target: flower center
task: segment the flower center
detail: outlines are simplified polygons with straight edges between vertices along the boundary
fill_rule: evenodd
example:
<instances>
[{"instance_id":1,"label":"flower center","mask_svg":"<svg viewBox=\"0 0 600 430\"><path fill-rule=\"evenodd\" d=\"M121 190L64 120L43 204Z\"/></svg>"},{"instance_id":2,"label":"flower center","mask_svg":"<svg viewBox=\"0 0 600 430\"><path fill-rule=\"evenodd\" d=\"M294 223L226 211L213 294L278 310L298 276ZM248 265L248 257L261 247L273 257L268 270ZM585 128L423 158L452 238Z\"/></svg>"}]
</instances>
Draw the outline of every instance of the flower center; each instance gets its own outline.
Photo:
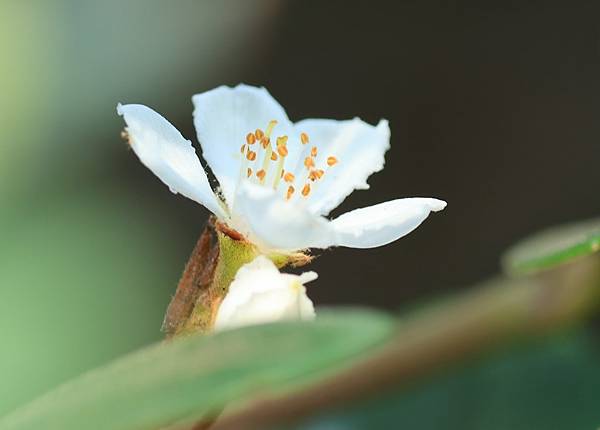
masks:
<instances>
[{"instance_id":1,"label":"flower center","mask_svg":"<svg viewBox=\"0 0 600 430\"><path fill-rule=\"evenodd\" d=\"M262 128L248 133L245 138L245 143L241 145L240 150L242 157L240 169L240 180L244 177L261 185L270 186L278 192L280 183L285 183L281 186L284 199L289 200L296 195L306 198L311 194L329 169L338 163L337 157L332 156L325 158L319 157L318 147L309 145L310 141L308 134L304 132L300 133L299 142L290 142L292 144L301 146L300 156L297 160L293 167L286 166L286 160L288 156L288 135L277 136L274 140L275 145L273 148L272 137L277 121L271 120L263 132Z\"/></svg>"}]
</instances>

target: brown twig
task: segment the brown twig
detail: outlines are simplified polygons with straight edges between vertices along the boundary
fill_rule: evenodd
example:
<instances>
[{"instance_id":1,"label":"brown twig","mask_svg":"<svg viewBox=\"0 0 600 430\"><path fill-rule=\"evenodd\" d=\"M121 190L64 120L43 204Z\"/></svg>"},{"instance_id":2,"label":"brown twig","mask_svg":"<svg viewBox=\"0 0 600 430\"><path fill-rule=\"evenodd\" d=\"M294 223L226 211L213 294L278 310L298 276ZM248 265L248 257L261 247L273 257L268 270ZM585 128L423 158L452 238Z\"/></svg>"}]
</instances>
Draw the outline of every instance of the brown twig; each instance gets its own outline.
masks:
<instances>
[{"instance_id":1,"label":"brown twig","mask_svg":"<svg viewBox=\"0 0 600 430\"><path fill-rule=\"evenodd\" d=\"M203 290L207 289L212 281L213 275L218 258L219 248L217 243L213 216L208 221L191 254L179 282L175 293L167 309L163 322L162 329L166 334L167 338L172 337L187 320L190 315L199 296Z\"/></svg>"},{"instance_id":2,"label":"brown twig","mask_svg":"<svg viewBox=\"0 0 600 430\"><path fill-rule=\"evenodd\" d=\"M517 338L540 335L578 321L590 312L598 303L600 280L600 258L593 255L535 277L510 279L503 278L492 281L485 287L437 306L432 310L416 315L403 323L399 328L396 338L375 355L319 383L286 395L258 400L246 407L222 416L210 430L245 429L264 429L285 423L289 424L321 411L342 405L361 397L372 395L390 387L404 388L449 366L470 359Z\"/></svg>"}]
</instances>

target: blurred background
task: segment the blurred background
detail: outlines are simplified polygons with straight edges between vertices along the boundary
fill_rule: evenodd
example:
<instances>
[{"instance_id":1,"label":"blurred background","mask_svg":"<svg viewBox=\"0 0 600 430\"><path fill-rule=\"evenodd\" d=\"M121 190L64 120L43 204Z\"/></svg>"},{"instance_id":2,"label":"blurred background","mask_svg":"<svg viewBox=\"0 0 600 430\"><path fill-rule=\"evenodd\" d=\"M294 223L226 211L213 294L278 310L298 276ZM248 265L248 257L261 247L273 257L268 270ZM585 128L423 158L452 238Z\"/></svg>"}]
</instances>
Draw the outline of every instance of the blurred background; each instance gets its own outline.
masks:
<instances>
[{"instance_id":1,"label":"blurred background","mask_svg":"<svg viewBox=\"0 0 600 430\"><path fill-rule=\"evenodd\" d=\"M600 2L291 1L268 0L83 2L61 0L21 2L0 2L0 402L0 415L74 375L160 338L162 316L188 256L209 213L195 203L170 193L137 159L118 136L124 124L115 111L117 102L148 104L157 110L194 141L191 96L219 85L245 83L266 86L294 120L310 117L350 118L356 116L373 123L383 117L391 121L392 143L384 170L370 178L371 192L356 191L333 214L402 196L433 196L449 201L448 209L431 217L412 235L385 247L367 251L344 249L324 251L311 267L321 278L308 288L316 304L359 304L394 310L466 288L498 271L501 252L520 238L543 227L600 215L600 199L593 198L600 179L600 23ZM597 403L600 374L596 331L586 327L531 345L516 347L488 360L467 367L386 404L387 410L374 412L371 405L361 405L346 414L332 414L305 425L315 428L363 428L375 415L417 428L589 428L600 425Z\"/></svg>"}]
</instances>

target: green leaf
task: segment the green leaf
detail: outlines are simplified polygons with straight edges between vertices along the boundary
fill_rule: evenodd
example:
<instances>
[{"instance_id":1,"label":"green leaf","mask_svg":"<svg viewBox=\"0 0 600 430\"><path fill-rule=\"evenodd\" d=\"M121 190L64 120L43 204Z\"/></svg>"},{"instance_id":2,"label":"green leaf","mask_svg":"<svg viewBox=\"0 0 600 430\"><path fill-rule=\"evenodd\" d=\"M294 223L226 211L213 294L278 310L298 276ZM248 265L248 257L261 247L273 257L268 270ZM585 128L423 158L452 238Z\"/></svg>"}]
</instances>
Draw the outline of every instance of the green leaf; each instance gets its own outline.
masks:
<instances>
[{"instance_id":1,"label":"green leaf","mask_svg":"<svg viewBox=\"0 0 600 430\"><path fill-rule=\"evenodd\" d=\"M167 212L156 211L143 199L98 186L93 193L44 194L35 198L24 196L22 202L10 198L0 211L0 324L2 344L0 356L0 416L28 402L57 385L118 357L161 339L160 322L164 314L165 304L181 271L183 258L187 257L189 243L182 243L186 235L171 223Z\"/></svg>"},{"instance_id":2,"label":"green leaf","mask_svg":"<svg viewBox=\"0 0 600 430\"><path fill-rule=\"evenodd\" d=\"M316 321L275 324L251 327L205 336L191 336L148 347L71 381L0 420L0 428L5 430L28 429L126 429L157 428L181 422L192 422L220 411L227 403L256 397L257 395L279 393L308 384L350 363L359 356L388 339L393 332L394 320L386 315L372 311L353 309L321 312Z\"/></svg>"},{"instance_id":3,"label":"green leaf","mask_svg":"<svg viewBox=\"0 0 600 430\"><path fill-rule=\"evenodd\" d=\"M518 244L513 248L509 250L503 259L503 266L508 273L515 274L525 274L535 272L553 267L600 250L600 218L556 227L538 233Z\"/></svg>"}]
</instances>

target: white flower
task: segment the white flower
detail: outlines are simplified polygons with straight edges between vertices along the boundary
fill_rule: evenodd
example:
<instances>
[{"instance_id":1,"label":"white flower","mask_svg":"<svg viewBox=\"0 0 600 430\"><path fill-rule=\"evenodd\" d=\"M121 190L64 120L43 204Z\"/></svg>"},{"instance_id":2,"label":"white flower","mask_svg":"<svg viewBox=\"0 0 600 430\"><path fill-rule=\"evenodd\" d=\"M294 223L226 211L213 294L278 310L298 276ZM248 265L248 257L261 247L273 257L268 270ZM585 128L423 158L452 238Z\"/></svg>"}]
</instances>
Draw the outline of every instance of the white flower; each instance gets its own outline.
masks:
<instances>
[{"instance_id":1,"label":"white flower","mask_svg":"<svg viewBox=\"0 0 600 430\"><path fill-rule=\"evenodd\" d=\"M372 126L356 118L349 120L306 119L294 124L288 118L284 110L264 88L239 85L234 88L222 86L193 97L195 126L204 157L220 184L220 193L214 193L192 145L162 116L144 105L118 105L117 112L125 118L130 145L143 163L175 193L179 193L203 205L231 228L239 232L262 250L290 252L308 248L326 248L332 246L371 248L392 242L414 230L433 211L443 210L447 203L431 198L411 198L394 200L349 212L331 221L325 217L355 189L368 189L367 178L384 167L384 154L389 147L390 132L387 121L381 120L377 126Z\"/></svg>"},{"instance_id":2,"label":"white flower","mask_svg":"<svg viewBox=\"0 0 600 430\"><path fill-rule=\"evenodd\" d=\"M255 260L241 267L238 271L229 289L218 310L215 321L214 329L219 330L248 325L285 320L305 320L315 318L315 313L312 301L307 297L305 288L303 284L317 278L317 274L313 272L306 272L301 275L281 274L272 261L265 256L258 256Z\"/></svg>"}]
</instances>

